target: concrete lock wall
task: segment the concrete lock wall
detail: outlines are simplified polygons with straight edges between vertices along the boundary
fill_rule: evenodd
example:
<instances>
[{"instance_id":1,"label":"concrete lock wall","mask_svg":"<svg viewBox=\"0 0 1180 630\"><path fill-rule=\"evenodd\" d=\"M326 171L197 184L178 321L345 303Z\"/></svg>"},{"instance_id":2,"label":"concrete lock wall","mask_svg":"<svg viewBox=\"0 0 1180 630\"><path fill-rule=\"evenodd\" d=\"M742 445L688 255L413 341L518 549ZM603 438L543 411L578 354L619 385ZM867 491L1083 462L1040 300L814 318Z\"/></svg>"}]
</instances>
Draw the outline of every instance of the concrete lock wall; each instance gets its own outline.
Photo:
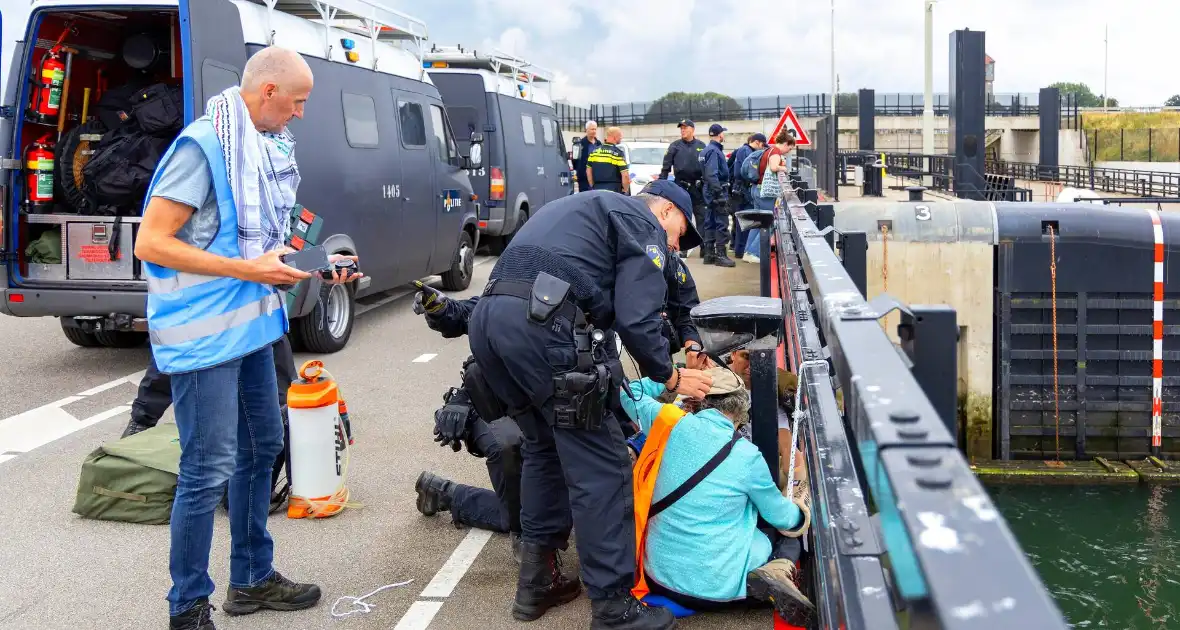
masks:
<instances>
[{"instance_id":1,"label":"concrete lock wall","mask_svg":"<svg viewBox=\"0 0 1180 630\"><path fill-rule=\"evenodd\" d=\"M924 201L920 202L854 202L838 204L833 227L841 231L864 231L867 236L867 299L886 293L905 304L947 304L956 310L960 334L958 349L960 416L959 432L971 460L991 460L993 433L993 320L995 217L991 203L963 201ZM879 321L893 342L898 343L897 328L901 315L895 311Z\"/></svg>"}]
</instances>

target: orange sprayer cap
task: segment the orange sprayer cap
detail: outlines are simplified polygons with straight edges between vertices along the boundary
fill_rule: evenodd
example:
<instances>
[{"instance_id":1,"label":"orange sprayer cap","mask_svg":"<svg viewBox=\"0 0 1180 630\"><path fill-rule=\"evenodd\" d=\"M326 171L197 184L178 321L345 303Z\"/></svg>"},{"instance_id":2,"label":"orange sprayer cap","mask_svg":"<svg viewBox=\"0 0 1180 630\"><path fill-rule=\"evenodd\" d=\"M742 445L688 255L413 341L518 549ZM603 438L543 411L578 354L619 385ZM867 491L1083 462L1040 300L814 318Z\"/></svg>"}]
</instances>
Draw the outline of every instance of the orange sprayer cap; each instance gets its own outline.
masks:
<instances>
[{"instance_id":1,"label":"orange sprayer cap","mask_svg":"<svg viewBox=\"0 0 1180 630\"><path fill-rule=\"evenodd\" d=\"M303 409L310 409L324 407L329 405L338 404L339 399L337 386L335 381L323 376L323 363L317 360L307 362L300 368L299 373L300 380L293 382L289 389L287 402L288 408Z\"/></svg>"}]
</instances>

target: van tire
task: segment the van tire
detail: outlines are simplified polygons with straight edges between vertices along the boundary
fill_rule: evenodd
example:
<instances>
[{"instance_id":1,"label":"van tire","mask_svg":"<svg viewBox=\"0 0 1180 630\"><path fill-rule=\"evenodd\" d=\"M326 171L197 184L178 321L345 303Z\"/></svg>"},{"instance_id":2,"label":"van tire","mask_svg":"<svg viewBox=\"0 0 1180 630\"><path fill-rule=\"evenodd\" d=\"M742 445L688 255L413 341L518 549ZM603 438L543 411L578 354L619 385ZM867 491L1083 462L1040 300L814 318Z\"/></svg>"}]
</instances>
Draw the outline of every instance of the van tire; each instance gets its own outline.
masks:
<instances>
[{"instance_id":1,"label":"van tire","mask_svg":"<svg viewBox=\"0 0 1180 630\"><path fill-rule=\"evenodd\" d=\"M487 241L488 245L488 250L491 255L498 255L502 254L509 244L514 236L528 220L529 216L529 211L527 206L522 206L517 223L512 232L507 234L494 237L488 237Z\"/></svg>"},{"instance_id":2,"label":"van tire","mask_svg":"<svg viewBox=\"0 0 1180 630\"><path fill-rule=\"evenodd\" d=\"M105 331L95 331L94 336L100 345L104 347L115 348L136 348L142 346L148 339L148 334L144 332L132 331Z\"/></svg>"},{"instance_id":3,"label":"van tire","mask_svg":"<svg viewBox=\"0 0 1180 630\"><path fill-rule=\"evenodd\" d=\"M80 347L88 348L101 347L100 343L95 335L77 327L68 325L63 321L61 326L64 335L70 342Z\"/></svg>"},{"instance_id":4,"label":"van tire","mask_svg":"<svg viewBox=\"0 0 1180 630\"><path fill-rule=\"evenodd\" d=\"M460 291L465 290L471 285L474 265L474 249L471 236L465 229L461 233L459 244L453 257L450 269L441 274L443 289L450 291Z\"/></svg>"},{"instance_id":5,"label":"van tire","mask_svg":"<svg viewBox=\"0 0 1180 630\"><path fill-rule=\"evenodd\" d=\"M294 320L292 330L300 343L296 345L306 352L325 354L338 352L346 346L353 330L356 309L355 300L355 289L353 284L334 285L325 283L321 287L319 300L309 315ZM324 308L328 309L329 317L325 318Z\"/></svg>"}]
</instances>

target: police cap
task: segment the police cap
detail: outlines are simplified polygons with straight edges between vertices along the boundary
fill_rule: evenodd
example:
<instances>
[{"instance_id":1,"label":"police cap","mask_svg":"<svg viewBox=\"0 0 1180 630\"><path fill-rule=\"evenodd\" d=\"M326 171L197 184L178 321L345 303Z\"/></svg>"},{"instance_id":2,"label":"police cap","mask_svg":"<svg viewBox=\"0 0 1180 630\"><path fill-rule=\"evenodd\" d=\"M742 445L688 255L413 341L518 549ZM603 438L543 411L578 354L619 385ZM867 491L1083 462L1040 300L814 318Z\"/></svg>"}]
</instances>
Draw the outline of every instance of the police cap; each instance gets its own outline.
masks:
<instances>
[{"instance_id":1,"label":"police cap","mask_svg":"<svg viewBox=\"0 0 1180 630\"><path fill-rule=\"evenodd\" d=\"M715 123L710 126L709 131L709 136L716 136L726 131L728 129L717 123Z\"/></svg>"},{"instance_id":2,"label":"police cap","mask_svg":"<svg viewBox=\"0 0 1180 630\"><path fill-rule=\"evenodd\" d=\"M669 180L657 179L646 185L640 194L648 194L661 197L673 203L683 214L686 220L686 229L684 235L679 238L679 249L684 252L697 247L703 242L693 223L692 201L687 191Z\"/></svg>"},{"instance_id":3,"label":"police cap","mask_svg":"<svg viewBox=\"0 0 1180 630\"><path fill-rule=\"evenodd\" d=\"M683 119L685 120L680 121L677 126L678 128L685 127L695 128L695 125L693 121L688 119Z\"/></svg>"},{"instance_id":4,"label":"police cap","mask_svg":"<svg viewBox=\"0 0 1180 630\"><path fill-rule=\"evenodd\" d=\"M766 145L767 142L767 138L764 134L760 133L756 133L751 136L751 141L759 141Z\"/></svg>"}]
</instances>

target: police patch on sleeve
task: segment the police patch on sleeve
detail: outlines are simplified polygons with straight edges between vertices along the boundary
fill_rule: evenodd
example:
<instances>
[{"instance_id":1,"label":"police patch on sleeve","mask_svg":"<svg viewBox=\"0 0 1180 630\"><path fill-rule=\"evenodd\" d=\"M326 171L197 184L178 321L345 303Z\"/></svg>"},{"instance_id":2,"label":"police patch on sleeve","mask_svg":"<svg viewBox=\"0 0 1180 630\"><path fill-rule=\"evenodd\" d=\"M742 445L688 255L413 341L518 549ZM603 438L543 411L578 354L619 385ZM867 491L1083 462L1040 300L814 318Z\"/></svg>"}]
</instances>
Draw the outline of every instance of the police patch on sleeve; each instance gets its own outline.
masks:
<instances>
[{"instance_id":1,"label":"police patch on sleeve","mask_svg":"<svg viewBox=\"0 0 1180 630\"><path fill-rule=\"evenodd\" d=\"M646 248L646 252L653 263L658 269L662 269L664 265L664 254L662 249L655 245L648 245Z\"/></svg>"},{"instance_id":2,"label":"police patch on sleeve","mask_svg":"<svg viewBox=\"0 0 1180 630\"><path fill-rule=\"evenodd\" d=\"M678 267L676 274L677 279L680 284L685 284L687 280L687 275L685 270L682 265Z\"/></svg>"}]
</instances>

